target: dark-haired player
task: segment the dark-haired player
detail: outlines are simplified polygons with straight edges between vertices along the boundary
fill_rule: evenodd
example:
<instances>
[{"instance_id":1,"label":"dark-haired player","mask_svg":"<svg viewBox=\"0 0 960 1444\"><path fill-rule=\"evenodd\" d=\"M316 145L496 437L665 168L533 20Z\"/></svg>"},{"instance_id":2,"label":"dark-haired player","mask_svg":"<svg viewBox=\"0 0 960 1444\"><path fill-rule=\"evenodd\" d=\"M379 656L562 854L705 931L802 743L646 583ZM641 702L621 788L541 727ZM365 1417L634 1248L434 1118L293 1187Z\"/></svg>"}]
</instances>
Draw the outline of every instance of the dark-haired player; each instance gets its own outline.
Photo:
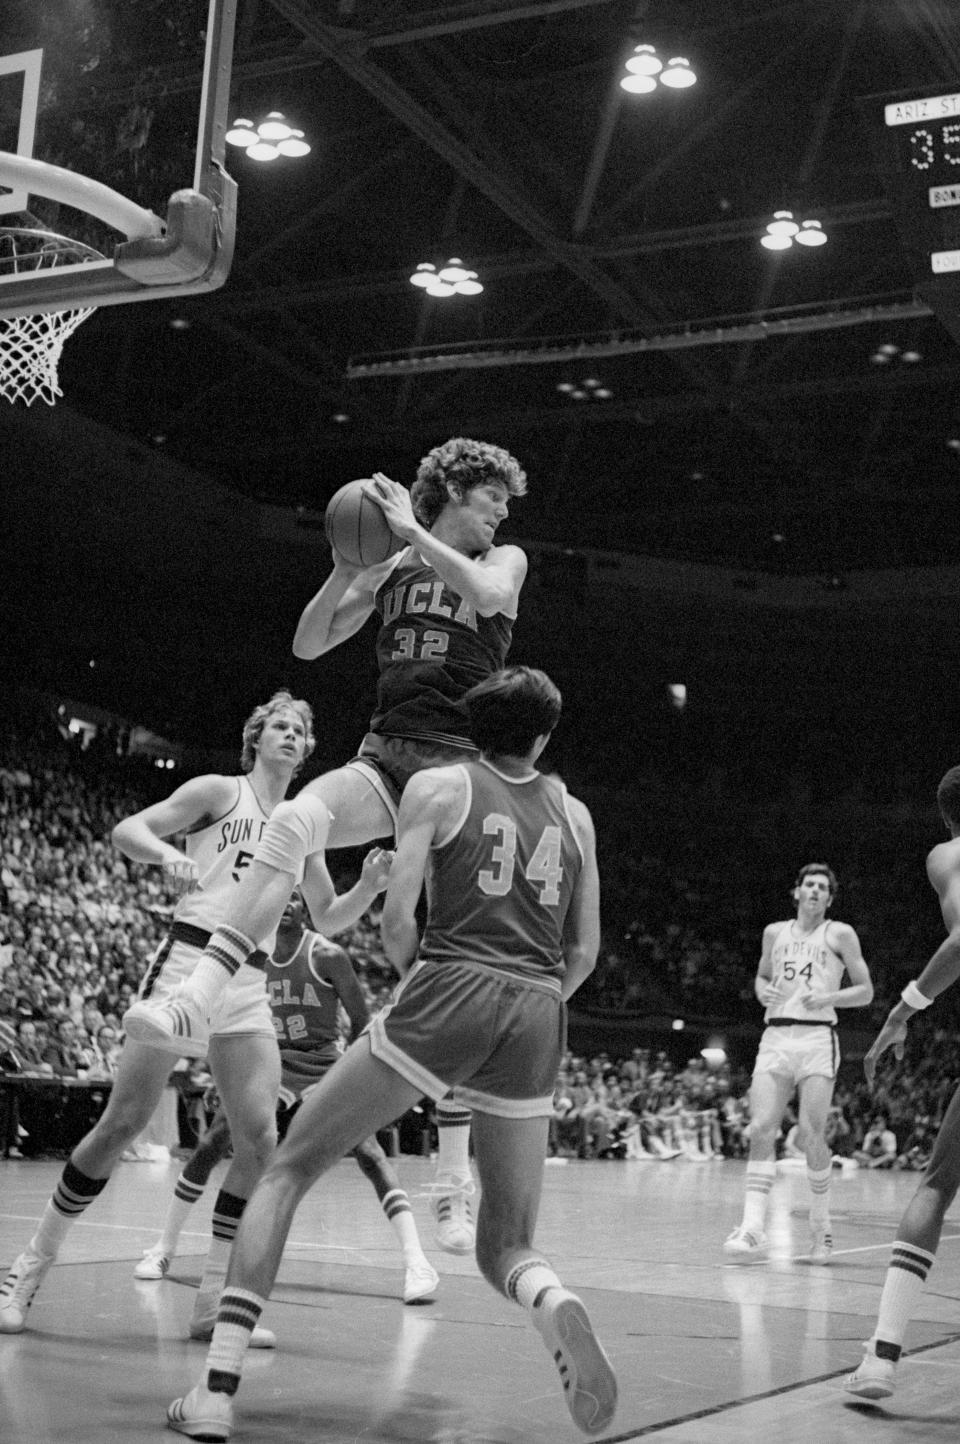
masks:
<instances>
[{"instance_id":1,"label":"dark-haired player","mask_svg":"<svg viewBox=\"0 0 960 1444\"><path fill-rule=\"evenodd\" d=\"M526 475L511 454L492 444L457 437L433 449L422 461L411 491L377 472L369 485L393 532L409 545L377 567L360 569L334 553L332 572L302 614L292 647L299 658L315 659L354 635L374 613L380 617L376 645L379 676L376 709L356 759L306 784L297 797L277 807L247 874L223 915L201 961L171 1007L139 1001L124 1017L128 1036L179 1049L183 1036L204 1036L210 1010L228 980L276 926L304 861L330 847L357 846L393 833L400 795L408 779L421 769L477 755L462 699L469 688L504 666L527 566L526 554L516 545L496 545L495 536L513 498L526 493ZM438 1244L454 1252L471 1251L473 1234L468 1195L474 1190L467 1157L468 1133L465 1110L455 1106L448 1119L439 1121L440 1150L434 1192Z\"/></svg>"},{"instance_id":2,"label":"dark-haired player","mask_svg":"<svg viewBox=\"0 0 960 1444\"><path fill-rule=\"evenodd\" d=\"M437 1099L455 1085L473 1109L474 1150L482 1188L476 1239L477 1265L492 1287L525 1309L561 1372L568 1409L580 1430L597 1435L611 1423L616 1405L616 1381L581 1300L564 1287L548 1261L533 1246L557 1071L566 1042L565 1002L594 968L599 944L599 891L592 820L557 778L539 773L534 766L560 716L561 696L546 674L521 666L491 677L466 694L472 730L482 750L479 760L422 771L410 780L401 802L397 849L383 910L382 933L386 954L403 977L394 999L308 1097L251 1200L231 1255L229 1277L201 1381L167 1410L170 1427L189 1436L225 1441L233 1430L233 1403L249 1338L273 1285L294 1211L307 1189L351 1147L427 1093ZM424 882L428 881L428 917L421 941L414 915Z\"/></svg>"},{"instance_id":3,"label":"dark-haired player","mask_svg":"<svg viewBox=\"0 0 960 1444\"><path fill-rule=\"evenodd\" d=\"M736 1261L747 1262L767 1256L765 1224L768 1199L776 1172L776 1137L793 1091L798 1095L798 1141L805 1154L810 1195L810 1261L826 1264L833 1248L829 1203L832 1162L825 1134L839 1060L835 1009L869 1005L874 991L856 932L850 925L826 917L838 889L835 876L827 864L815 862L801 867L792 890L797 916L768 924L764 931L761 956L754 984L756 996L765 1009L765 1026L754 1068L750 1094L750 1142L743 1219L723 1244L724 1253ZM842 985L845 972L850 983Z\"/></svg>"},{"instance_id":4,"label":"dark-haired player","mask_svg":"<svg viewBox=\"0 0 960 1444\"><path fill-rule=\"evenodd\" d=\"M881 1296L877 1322L859 1368L845 1382L847 1392L866 1399L888 1398L894 1391L894 1378L908 1325L918 1305L939 1244L944 1218L960 1187L960 1087L950 1101L921 1181L900 1222ZM942 778L937 791L938 806L950 837L930 850L926 862L927 876L938 897L947 935L916 980L908 983L864 1059L867 1081L873 1086L877 1061L891 1045L898 1060L903 1058L908 1022L955 982L960 972L960 766L954 766Z\"/></svg>"}]
</instances>

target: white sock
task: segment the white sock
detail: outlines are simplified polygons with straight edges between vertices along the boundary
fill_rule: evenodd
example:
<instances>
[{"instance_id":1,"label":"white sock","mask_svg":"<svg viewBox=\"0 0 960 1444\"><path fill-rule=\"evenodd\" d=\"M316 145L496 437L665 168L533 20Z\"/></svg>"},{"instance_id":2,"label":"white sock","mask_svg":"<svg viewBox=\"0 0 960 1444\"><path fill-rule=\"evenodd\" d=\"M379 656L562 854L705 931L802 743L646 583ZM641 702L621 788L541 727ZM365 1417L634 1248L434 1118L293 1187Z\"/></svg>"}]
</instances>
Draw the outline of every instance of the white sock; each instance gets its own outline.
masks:
<instances>
[{"instance_id":1,"label":"white sock","mask_svg":"<svg viewBox=\"0 0 960 1444\"><path fill-rule=\"evenodd\" d=\"M184 989L208 1014L227 982L256 950L256 944L235 928L221 925L214 931L194 969L184 985Z\"/></svg>"},{"instance_id":2,"label":"white sock","mask_svg":"<svg viewBox=\"0 0 960 1444\"><path fill-rule=\"evenodd\" d=\"M390 1190L381 1200L381 1205L386 1216L398 1237L405 1262L408 1266L421 1261L424 1256L408 1195L401 1187Z\"/></svg>"},{"instance_id":3,"label":"white sock","mask_svg":"<svg viewBox=\"0 0 960 1444\"><path fill-rule=\"evenodd\" d=\"M547 1262L541 1258L531 1257L514 1266L508 1275L504 1286L506 1294L532 1315L539 1300L547 1289L563 1287L562 1282Z\"/></svg>"},{"instance_id":4,"label":"white sock","mask_svg":"<svg viewBox=\"0 0 960 1444\"><path fill-rule=\"evenodd\" d=\"M237 1288L232 1288L224 1292L218 1317L207 1356L205 1381L208 1389L233 1395L237 1389L247 1348L266 1301L251 1292Z\"/></svg>"},{"instance_id":5,"label":"white sock","mask_svg":"<svg viewBox=\"0 0 960 1444\"><path fill-rule=\"evenodd\" d=\"M807 1167L807 1177L811 1198L809 1217L812 1226L829 1226L830 1216L830 1187L832 1175L832 1166L828 1165L825 1169L817 1171Z\"/></svg>"},{"instance_id":6,"label":"white sock","mask_svg":"<svg viewBox=\"0 0 960 1444\"><path fill-rule=\"evenodd\" d=\"M908 1324L917 1307L935 1256L917 1246L898 1240L893 1243L891 1257L882 1292L877 1323L874 1333L875 1338L896 1346L902 1346Z\"/></svg>"},{"instance_id":7,"label":"white sock","mask_svg":"<svg viewBox=\"0 0 960 1444\"><path fill-rule=\"evenodd\" d=\"M436 1176L451 1175L458 1178L467 1178L471 1176L469 1157L470 1127L473 1113L450 1097L445 1097L437 1102L436 1113L438 1136L438 1153L436 1163Z\"/></svg>"},{"instance_id":8,"label":"white sock","mask_svg":"<svg viewBox=\"0 0 960 1444\"><path fill-rule=\"evenodd\" d=\"M776 1174L776 1165L774 1161L763 1162L748 1162L746 1177L746 1188L743 1217L743 1225L749 1229L764 1229L768 1199Z\"/></svg>"}]
</instances>

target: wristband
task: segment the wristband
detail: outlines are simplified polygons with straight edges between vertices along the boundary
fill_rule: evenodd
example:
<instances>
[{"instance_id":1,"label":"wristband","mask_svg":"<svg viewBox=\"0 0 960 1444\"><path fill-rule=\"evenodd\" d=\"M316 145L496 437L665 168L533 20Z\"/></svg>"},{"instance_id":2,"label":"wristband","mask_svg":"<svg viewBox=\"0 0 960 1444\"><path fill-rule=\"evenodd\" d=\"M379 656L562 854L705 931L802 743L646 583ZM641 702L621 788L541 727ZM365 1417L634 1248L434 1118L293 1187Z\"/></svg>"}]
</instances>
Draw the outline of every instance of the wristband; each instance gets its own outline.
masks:
<instances>
[{"instance_id":1,"label":"wristband","mask_svg":"<svg viewBox=\"0 0 960 1444\"><path fill-rule=\"evenodd\" d=\"M901 993L901 998L904 1003L911 1008L918 1011L927 1008L934 1001L920 992L915 980L910 980Z\"/></svg>"}]
</instances>

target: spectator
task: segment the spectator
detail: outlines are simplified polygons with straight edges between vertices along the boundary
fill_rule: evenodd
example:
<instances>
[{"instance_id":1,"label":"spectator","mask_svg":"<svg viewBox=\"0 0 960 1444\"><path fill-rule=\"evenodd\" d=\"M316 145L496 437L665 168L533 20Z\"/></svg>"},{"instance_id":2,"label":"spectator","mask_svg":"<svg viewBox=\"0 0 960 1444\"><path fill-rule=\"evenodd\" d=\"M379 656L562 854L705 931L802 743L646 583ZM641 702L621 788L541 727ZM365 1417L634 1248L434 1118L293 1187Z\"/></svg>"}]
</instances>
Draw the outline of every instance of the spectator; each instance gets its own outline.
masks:
<instances>
[{"instance_id":1,"label":"spectator","mask_svg":"<svg viewBox=\"0 0 960 1444\"><path fill-rule=\"evenodd\" d=\"M896 1162L898 1151L896 1135L887 1125L887 1119L882 1115L876 1115L859 1148L854 1150L853 1156L862 1168L881 1169L892 1168Z\"/></svg>"}]
</instances>

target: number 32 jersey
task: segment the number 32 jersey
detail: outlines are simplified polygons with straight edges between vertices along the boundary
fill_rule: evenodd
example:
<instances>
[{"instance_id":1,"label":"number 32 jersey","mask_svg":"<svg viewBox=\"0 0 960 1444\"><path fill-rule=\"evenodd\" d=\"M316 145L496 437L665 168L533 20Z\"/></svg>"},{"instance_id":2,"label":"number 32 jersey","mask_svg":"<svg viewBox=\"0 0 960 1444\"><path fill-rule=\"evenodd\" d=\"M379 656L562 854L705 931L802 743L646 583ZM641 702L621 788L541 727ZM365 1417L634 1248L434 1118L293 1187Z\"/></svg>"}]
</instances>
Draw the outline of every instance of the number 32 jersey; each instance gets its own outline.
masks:
<instances>
[{"instance_id":1,"label":"number 32 jersey","mask_svg":"<svg viewBox=\"0 0 960 1444\"><path fill-rule=\"evenodd\" d=\"M801 1005L801 997L812 990L834 992L839 989L844 971L844 962L828 943L827 936L830 920L826 920L807 935L798 930L794 919L782 924L771 952L772 980L787 989L784 996L765 1010L765 1021L783 1017L809 1022L837 1023L837 1014L833 1006L810 1012Z\"/></svg>"},{"instance_id":2,"label":"number 32 jersey","mask_svg":"<svg viewBox=\"0 0 960 1444\"><path fill-rule=\"evenodd\" d=\"M414 737L452 745L473 747L462 698L472 686L503 667L511 641L513 619L502 612L486 618L448 587L413 548L404 550L375 592L375 605L381 619L376 645L379 676L376 707L369 730L387 736Z\"/></svg>"},{"instance_id":3,"label":"number 32 jersey","mask_svg":"<svg viewBox=\"0 0 960 1444\"><path fill-rule=\"evenodd\" d=\"M467 780L467 798L461 817L449 836L433 848L428 879L429 917L419 951L419 959L433 961L475 961L525 976L562 978L564 969L562 940L564 921L584 858L570 818L566 788L558 778L537 773L524 778L507 777L483 760L456 765Z\"/></svg>"}]
</instances>

